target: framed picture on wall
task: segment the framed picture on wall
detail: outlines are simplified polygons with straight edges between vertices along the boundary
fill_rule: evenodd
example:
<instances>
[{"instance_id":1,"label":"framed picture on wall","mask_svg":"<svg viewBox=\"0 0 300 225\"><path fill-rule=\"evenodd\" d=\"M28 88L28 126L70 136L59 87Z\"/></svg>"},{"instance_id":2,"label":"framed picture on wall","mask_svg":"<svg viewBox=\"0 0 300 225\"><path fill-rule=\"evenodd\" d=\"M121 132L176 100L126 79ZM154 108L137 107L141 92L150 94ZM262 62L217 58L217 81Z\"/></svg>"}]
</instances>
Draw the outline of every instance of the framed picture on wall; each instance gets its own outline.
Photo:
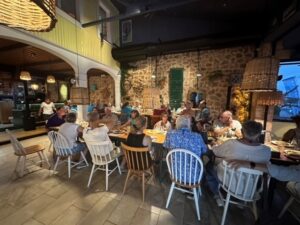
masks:
<instances>
[{"instance_id":1,"label":"framed picture on wall","mask_svg":"<svg viewBox=\"0 0 300 225\"><path fill-rule=\"evenodd\" d=\"M124 43L128 43L132 42L132 21L130 18L129 20L125 20L121 22L121 38L123 45Z\"/></svg>"}]
</instances>

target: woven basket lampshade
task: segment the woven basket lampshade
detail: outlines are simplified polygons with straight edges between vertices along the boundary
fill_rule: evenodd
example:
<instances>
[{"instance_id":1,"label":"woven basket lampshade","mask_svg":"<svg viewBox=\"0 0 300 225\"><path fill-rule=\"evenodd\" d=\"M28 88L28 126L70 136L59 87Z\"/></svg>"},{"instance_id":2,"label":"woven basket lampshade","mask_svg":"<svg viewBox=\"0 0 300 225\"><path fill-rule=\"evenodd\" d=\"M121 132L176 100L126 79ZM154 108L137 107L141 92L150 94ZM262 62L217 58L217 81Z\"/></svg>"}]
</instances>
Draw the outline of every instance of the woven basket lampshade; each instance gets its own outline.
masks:
<instances>
[{"instance_id":1,"label":"woven basket lampshade","mask_svg":"<svg viewBox=\"0 0 300 225\"><path fill-rule=\"evenodd\" d=\"M88 88L78 87L72 87L70 93L70 99L73 104L80 105L88 105L89 103L89 97Z\"/></svg>"},{"instance_id":2,"label":"woven basket lampshade","mask_svg":"<svg viewBox=\"0 0 300 225\"><path fill-rule=\"evenodd\" d=\"M283 95L281 91L276 91L272 92L264 92L258 93L257 101L257 105L272 106L282 105L283 103Z\"/></svg>"},{"instance_id":3,"label":"woven basket lampshade","mask_svg":"<svg viewBox=\"0 0 300 225\"><path fill-rule=\"evenodd\" d=\"M254 92L263 92L274 91L276 90L276 86L278 73L279 64L279 60L273 57L260 57L262 58L257 58L253 59L247 63L243 77L242 85L241 86L241 90L245 91Z\"/></svg>"},{"instance_id":4,"label":"woven basket lampshade","mask_svg":"<svg viewBox=\"0 0 300 225\"><path fill-rule=\"evenodd\" d=\"M26 81L30 81L31 80L31 76L29 72L27 71L21 71L20 74L20 79Z\"/></svg>"},{"instance_id":5,"label":"woven basket lampshade","mask_svg":"<svg viewBox=\"0 0 300 225\"><path fill-rule=\"evenodd\" d=\"M55 77L52 75L48 75L46 80L48 84L49 83L53 83L52 84L56 82Z\"/></svg>"},{"instance_id":6,"label":"woven basket lampshade","mask_svg":"<svg viewBox=\"0 0 300 225\"><path fill-rule=\"evenodd\" d=\"M19 28L30 31L49 31L54 28L56 22L55 11L55 0L0 0L0 24L2 24L11 27Z\"/></svg>"}]
</instances>

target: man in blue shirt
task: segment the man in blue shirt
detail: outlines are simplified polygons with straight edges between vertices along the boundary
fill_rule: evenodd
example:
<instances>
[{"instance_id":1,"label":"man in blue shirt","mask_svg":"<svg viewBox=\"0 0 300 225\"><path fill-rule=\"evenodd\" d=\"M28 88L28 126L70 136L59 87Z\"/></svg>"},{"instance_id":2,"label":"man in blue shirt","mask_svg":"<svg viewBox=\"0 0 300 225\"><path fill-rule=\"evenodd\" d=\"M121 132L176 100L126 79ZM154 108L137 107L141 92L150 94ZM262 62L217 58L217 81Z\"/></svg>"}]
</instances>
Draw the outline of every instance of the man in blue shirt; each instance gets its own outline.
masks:
<instances>
[{"instance_id":1,"label":"man in blue shirt","mask_svg":"<svg viewBox=\"0 0 300 225\"><path fill-rule=\"evenodd\" d=\"M58 108L56 113L49 118L46 122L46 128L49 129L54 128L52 127L57 127L63 124L64 122L65 124L65 118L66 112L64 108L62 107L60 108Z\"/></svg>"}]
</instances>

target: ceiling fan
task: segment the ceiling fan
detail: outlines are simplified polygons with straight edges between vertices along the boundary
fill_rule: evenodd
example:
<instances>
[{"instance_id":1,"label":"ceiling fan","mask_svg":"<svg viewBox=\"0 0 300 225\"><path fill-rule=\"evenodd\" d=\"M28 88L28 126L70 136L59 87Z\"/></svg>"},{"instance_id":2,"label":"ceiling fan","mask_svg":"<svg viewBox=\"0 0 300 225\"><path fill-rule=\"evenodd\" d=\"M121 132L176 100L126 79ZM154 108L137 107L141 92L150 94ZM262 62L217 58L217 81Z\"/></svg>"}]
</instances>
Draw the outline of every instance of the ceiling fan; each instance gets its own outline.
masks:
<instances>
[{"instance_id":1,"label":"ceiling fan","mask_svg":"<svg viewBox=\"0 0 300 225\"><path fill-rule=\"evenodd\" d=\"M155 12L160 11L171 8L179 7L180 6L199 1L200 0L183 0L171 3L161 4L157 4L152 6L147 4L141 5L132 5L128 3L123 0L116 0L120 3L126 7L126 12L123 14L121 14L109 17L104 18L86 23L82 24L82 27L88 27L100 24L106 22L112 22L116 20L121 20L130 18Z\"/></svg>"}]
</instances>

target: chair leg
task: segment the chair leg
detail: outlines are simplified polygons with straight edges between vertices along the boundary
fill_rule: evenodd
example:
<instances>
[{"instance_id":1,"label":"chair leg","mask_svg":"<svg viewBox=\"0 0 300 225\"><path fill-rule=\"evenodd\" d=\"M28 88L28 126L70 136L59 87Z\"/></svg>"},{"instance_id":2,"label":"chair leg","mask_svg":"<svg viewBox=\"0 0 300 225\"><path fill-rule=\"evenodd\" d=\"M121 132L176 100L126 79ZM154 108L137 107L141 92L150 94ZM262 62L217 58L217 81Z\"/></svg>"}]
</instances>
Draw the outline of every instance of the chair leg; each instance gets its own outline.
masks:
<instances>
[{"instance_id":1,"label":"chair leg","mask_svg":"<svg viewBox=\"0 0 300 225\"><path fill-rule=\"evenodd\" d=\"M123 196L126 190L127 185L131 172L131 170L128 170L128 172L124 186L123 192Z\"/></svg>"},{"instance_id":2,"label":"chair leg","mask_svg":"<svg viewBox=\"0 0 300 225\"><path fill-rule=\"evenodd\" d=\"M256 222L258 218L257 210L256 201L254 201L252 202L253 208L253 212L255 220Z\"/></svg>"},{"instance_id":3,"label":"chair leg","mask_svg":"<svg viewBox=\"0 0 300 225\"><path fill-rule=\"evenodd\" d=\"M83 152L84 151L81 151L81 155L83 160L85 161L86 165L86 166L90 166L89 165Z\"/></svg>"},{"instance_id":4,"label":"chair leg","mask_svg":"<svg viewBox=\"0 0 300 225\"><path fill-rule=\"evenodd\" d=\"M105 174L106 178L106 191L108 191L108 175L109 177L108 172L108 164L106 164L106 176Z\"/></svg>"},{"instance_id":5,"label":"chair leg","mask_svg":"<svg viewBox=\"0 0 300 225\"><path fill-rule=\"evenodd\" d=\"M68 156L68 178L72 177L71 176L71 156Z\"/></svg>"},{"instance_id":6,"label":"chair leg","mask_svg":"<svg viewBox=\"0 0 300 225\"><path fill-rule=\"evenodd\" d=\"M199 204L198 195L197 188L193 188L194 198L195 205L196 209L197 216L199 221L200 221L200 215Z\"/></svg>"},{"instance_id":7,"label":"chair leg","mask_svg":"<svg viewBox=\"0 0 300 225\"><path fill-rule=\"evenodd\" d=\"M202 197L202 190L200 185L198 188L198 199L201 195Z\"/></svg>"},{"instance_id":8,"label":"chair leg","mask_svg":"<svg viewBox=\"0 0 300 225\"><path fill-rule=\"evenodd\" d=\"M20 162L21 156L18 156L15 168L15 172L18 172L18 167Z\"/></svg>"},{"instance_id":9,"label":"chair leg","mask_svg":"<svg viewBox=\"0 0 300 225\"><path fill-rule=\"evenodd\" d=\"M292 203L294 201L294 197L291 196L287 202L284 206L278 217L279 218L281 218L286 211Z\"/></svg>"},{"instance_id":10,"label":"chair leg","mask_svg":"<svg viewBox=\"0 0 300 225\"><path fill-rule=\"evenodd\" d=\"M87 187L90 187L90 185L92 178L92 177L94 173L95 165L94 163L90 174L90 175Z\"/></svg>"},{"instance_id":11,"label":"chair leg","mask_svg":"<svg viewBox=\"0 0 300 225\"><path fill-rule=\"evenodd\" d=\"M169 193L166 205L166 208L168 208L171 198L171 196L172 196L175 185L175 184L176 183L172 182Z\"/></svg>"},{"instance_id":12,"label":"chair leg","mask_svg":"<svg viewBox=\"0 0 300 225\"><path fill-rule=\"evenodd\" d=\"M146 173L142 172L142 199L144 203L145 188L145 174Z\"/></svg>"},{"instance_id":13,"label":"chair leg","mask_svg":"<svg viewBox=\"0 0 300 225\"><path fill-rule=\"evenodd\" d=\"M221 225L224 225L225 223L225 221L226 217L229 204L230 199L230 195L228 192L227 195L226 200L223 213Z\"/></svg>"},{"instance_id":14,"label":"chair leg","mask_svg":"<svg viewBox=\"0 0 300 225\"><path fill-rule=\"evenodd\" d=\"M48 152L52 152L50 151L53 145L51 141L48 148Z\"/></svg>"},{"instance_id":15,"label":"chair leg","mask_svg":"<svg viewBox=\"0 0 300 225\"><path fill-rule=\"evenodd\" d=\"M20 177L22 177L24 175L24 171L26 166L26 156L23 156L22 158L23 160L21 169L20 173Z\"/></svg>"},{"instance_id":16,"label":"chair leg","mask_svg":"<svg viewBox=\"0 0 300 225\"><path fill-rule=\"evenodd\" d=\"M58 156L55 164L53 170L53 172L55 172L57 168L59 160L60 160L60 156Z\"/></svg>"},{"instance_id":17,"label":"chair leg","mask_svg":"<svg viewBox=\"0 0 300 225\"><path fill-rule=\"evenodd\" d=\"M121 169L120 167L118 158L116 158L116 161L118 169L120 176L122 174Z\"/></svg>"},{"instance_id":18,"label":"chair leg","mask_svg":"<svg viewBox=\"0 0 300 225\"><path fill-rule=\"evenodd\" d=\"M37 152L38 155L40 159L40 167L44 166L43 165L43 158L41 154L41 152Z\"/></svg>"},{"instance_id":19,"label":"chair leg","mask_svg":"<svg viewBox=\"0 0 300 225\"><path fill-rule=\"evenodd\" d=\"M48 165L50 169L51 166L49 162L48 158L44 151L41 151L41 153L44 159Z\"/></svg>"}]
</instances>

